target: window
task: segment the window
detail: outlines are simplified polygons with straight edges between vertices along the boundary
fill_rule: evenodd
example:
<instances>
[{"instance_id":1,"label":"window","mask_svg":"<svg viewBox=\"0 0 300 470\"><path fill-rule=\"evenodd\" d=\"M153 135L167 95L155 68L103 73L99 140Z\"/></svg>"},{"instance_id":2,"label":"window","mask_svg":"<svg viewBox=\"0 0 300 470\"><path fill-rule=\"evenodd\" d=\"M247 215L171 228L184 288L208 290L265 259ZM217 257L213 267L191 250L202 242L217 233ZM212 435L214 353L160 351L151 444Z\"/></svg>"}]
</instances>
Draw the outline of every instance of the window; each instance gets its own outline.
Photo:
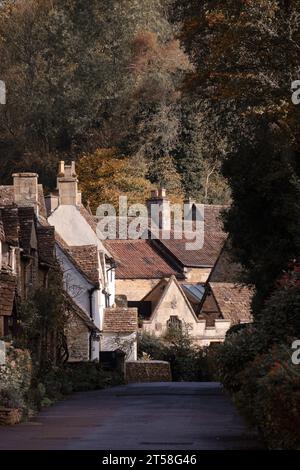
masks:
<instances>
[{"instance_id":1,"label":"window","mask_svg":"<svg viewBox=\"0 0 300 470\"><path fill-rule=\"evenodd\" d=\"M181 330L182 330L182 321L177 317L179 316L170 316L170 318L167 323L168 328L175 329L175 328Z\"/></svg>"}]
</instances>

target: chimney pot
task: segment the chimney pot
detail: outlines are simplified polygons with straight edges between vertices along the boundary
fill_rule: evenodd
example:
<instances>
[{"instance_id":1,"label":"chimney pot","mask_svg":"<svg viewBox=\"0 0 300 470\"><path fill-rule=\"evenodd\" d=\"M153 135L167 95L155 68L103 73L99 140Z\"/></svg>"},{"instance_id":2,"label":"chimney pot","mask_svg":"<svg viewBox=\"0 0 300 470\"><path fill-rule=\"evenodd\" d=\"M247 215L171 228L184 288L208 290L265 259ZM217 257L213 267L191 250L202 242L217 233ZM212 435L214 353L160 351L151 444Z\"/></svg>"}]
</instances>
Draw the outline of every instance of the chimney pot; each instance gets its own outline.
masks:
<instances>
[{"instance_id":1,"label":"chimney pot","mask_svg":"<svg viewBox=\"0 0 300 470\"><path fill-rule=\"evenodd\" d=\"M166 189L162 188L160 188L158 193L159 197L164 198L166 197Z\"/></svg>"},{"instance_id":2,"label":"chimney pot","mask_svg":"<svg viewBox=\"0 0 300 470\"><path fill-rule=\"evenodd\" d=\"M59 175L63 176L65 172L65 163L64 161L60 161L59 163L58 174Z\"/></svg>"}]
</instances>

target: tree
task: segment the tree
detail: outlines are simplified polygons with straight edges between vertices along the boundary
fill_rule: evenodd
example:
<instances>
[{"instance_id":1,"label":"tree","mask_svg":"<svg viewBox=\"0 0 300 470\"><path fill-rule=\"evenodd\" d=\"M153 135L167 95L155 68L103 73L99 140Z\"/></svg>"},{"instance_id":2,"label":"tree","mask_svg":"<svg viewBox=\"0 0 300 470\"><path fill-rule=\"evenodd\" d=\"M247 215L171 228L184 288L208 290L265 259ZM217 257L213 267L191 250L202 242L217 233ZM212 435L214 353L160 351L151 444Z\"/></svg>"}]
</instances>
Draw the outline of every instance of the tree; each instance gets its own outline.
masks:
<instances>
[{"instance_id":1,"label":"tree","mask_svg":"<svg viewBox=\"0 0 300 470\"><path fill-rule=\"evenodd\" d=\"M220 165L226 156L238 152L241 140L247 140L255 144L259 136L259 130L264 119L270 122L284 122L289 126L295 126L296 120L289 117L294 113L290 90L291 83L298 75L297 58L299 54L300 22L300 1L276 0L244 1L240 0L199 2L198 0L174 1L171 18L182 27L180 37L194 67L194 71L190 73L185 81L184 94L188 107L192 106L194 115L200 119L201 125L198 129L193 130L200 145L199 158L217 160ZM210 149L210 157L207 152L206 148ZM187 125L188 132L191 127Z\"/></svg>"},{"instance_id":2,"label":"tree","mask_svg":"<svg viewBox=\"0 0 300 470\"><path fill-rule=\"evenodd\" d=\"M135 160L135 165L130 157L119 156L114 149L98 149L95 153L81 156L78 161L77 166L81 189L83 193L83 198L85 202L89 202L91 209L95 212L100 203L113 204L117 210L119 203L119 196L127 195L129 204L138 203L144 203L145 199L149 195L151 188L151 183L145 178L146 166Z\"/></svg>"},{"instance_id":3,"label":"tree","mask_svg":"<svg viewBox=\"0 0 300 470\"><path fill-rule=\"evenodd\" d=\"M182 186L181 177L176 168L173 158L167 155L153 161L150 167L148 174L150 181L158 187L164 188L167 190L168 198L170 198L172 202L179 202L183 200L183 190Z\"/></svg>"},{"instance_id":4,"label":"tree","mask_svg":"<svg viewBox=\"0 0 300 470\"><path fill-rule=\"evenodd\" d=\"M157 58L162 69L169 68L169 83L171 83L176 66L171 70L171 62L176 60L176 51L180 49L174 38L174 29L168 21L166 13L167 2L159 0L89 0L17 0L3 4L0 10L0 42L1 78L7 83L8 95L7 105L0 110L0 156L5 172L1 177L6 181L17 165L19 170L28 170L38 159L51 160L54 154L58 160L66 156L75 158L84 152L90 153L101 147L110 147L120 143L125 134L129 145L137 140L138 129L147 128L149 116L152 129L156 128L156 136L144 139L144 146L150 147L147 140L158 142L161 135L166 135L164 123L166 114L173 120L169 105L165 108L156 102L155 112L150 111L152 104L147 101L139 85L144 81L143 91L147 88L146 79L151 69L152 91L154 87L154 70L158 70ZM156 38L152 57L149 49L147 70L139 63L135 40L142 35L142 31ZM132 90L136 94L140 94L140 106L134 107ZM169 148L165 138L164 146ZM53 168L57 164L53 158ZM178 56L179 62L184 54Z\"/></svg>"},{"instance_id":5,"label":"tree","mask_svg":"<svg viewBox=\"0 0 300 470\"><path fill-rule=\"evenodd\" d=\"M223 167L224 174L228 178L232 193L233 202L225 217L225 229L229 234L231 242L231 251L236 261L240 262L245 269L245 281L255 286L257 292L254 303L255 312L259 313L264 301L276 287L276 283L290 264L291 260L298 258L300 253L300 224L299 220L300 202L300 175L297 155L293 150L290 136L286 134L286 128L282 129L266 122L261 129L261 133L256 144L246 141L242 142L237 153L227 158Z\"/></svg>"}]
</instances>

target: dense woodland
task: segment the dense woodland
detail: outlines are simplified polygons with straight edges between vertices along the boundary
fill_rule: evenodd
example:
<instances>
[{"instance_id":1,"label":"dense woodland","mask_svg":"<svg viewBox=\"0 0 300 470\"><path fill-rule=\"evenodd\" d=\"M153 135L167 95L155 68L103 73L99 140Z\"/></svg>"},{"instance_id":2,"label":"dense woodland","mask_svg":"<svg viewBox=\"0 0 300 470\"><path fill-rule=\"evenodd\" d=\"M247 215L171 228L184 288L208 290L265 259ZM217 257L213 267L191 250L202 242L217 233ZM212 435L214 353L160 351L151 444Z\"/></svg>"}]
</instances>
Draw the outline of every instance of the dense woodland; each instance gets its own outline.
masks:
<instances>
[{"instance_id":1,"label":"dense woodland","mask_svg":"<svg viewBox=\"0 0 300 470\"><path fill-rule=\"evenodd\" d=\"M41 181L49 189L54 187L58 159L77 159L85 199L95 209L100 200L115 201L119 194L126 192L131 201L142 201L152 185L164 185L175 200L190 196L201 202L214 203L233 202L224 224L231 236L232 252L248 271L246 280L256 285L260 297L264 298L286 265L298 255L300 240L299 215L299 108L291 102L291 82L299 78L300 4L299 0L210 0L35 0L5 0L0 8L0 76L7 84L7 104L1 107L0 134L1 184L8 182L13 171L35 170L40 174Z\"/></svg>"}]
</instances>

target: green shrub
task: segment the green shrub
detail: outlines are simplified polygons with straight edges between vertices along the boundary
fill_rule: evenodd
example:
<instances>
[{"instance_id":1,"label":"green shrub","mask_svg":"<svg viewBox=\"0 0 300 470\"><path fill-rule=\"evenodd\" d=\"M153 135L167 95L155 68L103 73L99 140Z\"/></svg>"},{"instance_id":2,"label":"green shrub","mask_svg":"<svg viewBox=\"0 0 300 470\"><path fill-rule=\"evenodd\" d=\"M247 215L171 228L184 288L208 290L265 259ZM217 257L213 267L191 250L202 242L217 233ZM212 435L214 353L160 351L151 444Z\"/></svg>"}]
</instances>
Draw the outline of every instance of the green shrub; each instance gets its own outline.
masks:
<instances>
[{"instance_id":1,"label":"green shrub","mask_svg":"<svg viewBox=\"0 0 300 470\"><path fill-rule=\"evenodd\" d=\"M210 377L207 376L209 369L206 359L206 354L204 350L195 345L186 328L181 329L175 328L169 330L165 336L159 338L149 334L145 333L139 336L138 347L139 357L142 358L144 354L154 360L161 360L169 362L171 367L172 377L173 381L194 381L209 380Z\"/></svg>"},{"instance_id":2,"label":"green shrub","mask_svg":"<svg viewBox=\"0 0 300 470\"><path fill-rule=\"evenodd\" d=\"M292 337L300 338L300 287L291 287L283 288L275 292L266 303L257 321L258 326L269 346L270 345L286 341L287 340Z\"/></svg>"},{"instance_id":3,"label":"green shrub","mask_svg":"<svg viewBox=\"0 0 300 470\"><path fill-rule=\"evenodd\" d=\"M15 349L12 345L7 345L7 359L5 365L0 366L0 406L12 408L21 408L25 414L27 411L27 405L26 405L31 383L32 369L31 360L28 351L24 351L19 349Z\"/></svg>"}]
</instances>

